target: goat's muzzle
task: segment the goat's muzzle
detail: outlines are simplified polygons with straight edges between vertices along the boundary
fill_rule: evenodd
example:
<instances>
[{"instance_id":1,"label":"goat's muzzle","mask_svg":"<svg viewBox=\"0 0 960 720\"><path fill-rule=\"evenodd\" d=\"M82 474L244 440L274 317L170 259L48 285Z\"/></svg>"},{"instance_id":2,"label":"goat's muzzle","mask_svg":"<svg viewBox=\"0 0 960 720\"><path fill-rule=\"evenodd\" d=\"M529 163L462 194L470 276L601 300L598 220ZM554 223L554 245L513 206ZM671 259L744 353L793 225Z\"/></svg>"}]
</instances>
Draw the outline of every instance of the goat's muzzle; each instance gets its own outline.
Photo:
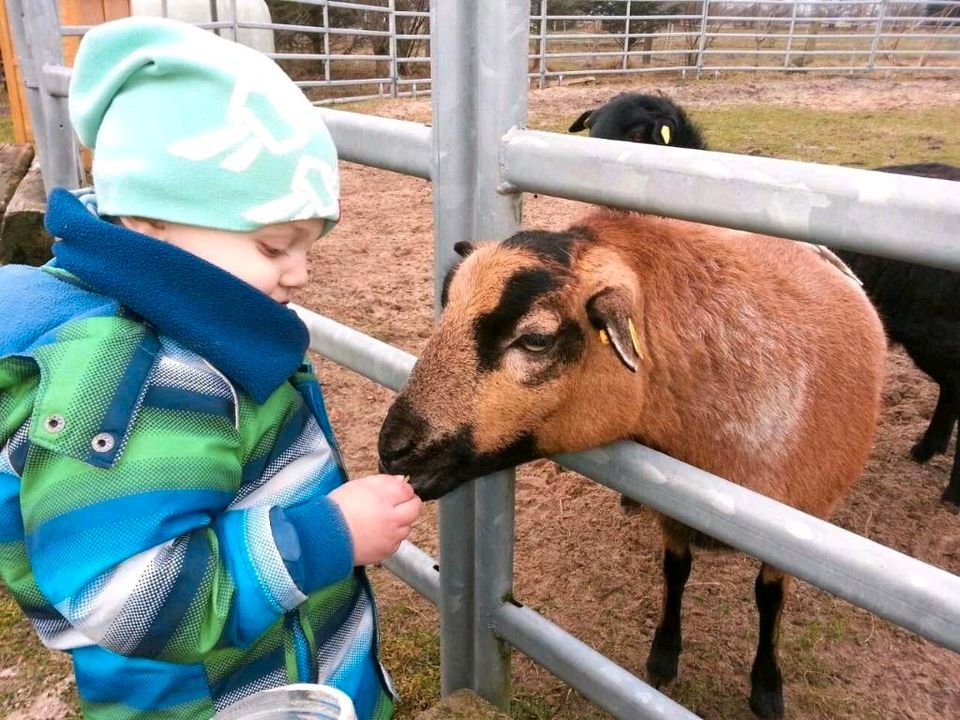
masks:
<instances>
[{"instance_id":1,"label":"goat's muzzle","mask_svg":"<svg viewBox=\"0 0 960 720\"><path fill-rule=\"evenodd\" d=\"M410 476L411 484L418 496L425 500L437 499L463 481L453 469L457 462L458 453L453 450L457 442L441 443L429 440L430 424L414 410L404 397L400 396L391 406L381 427L378 442L379 466L380 472Z\"/></svg>"}]
</instances>

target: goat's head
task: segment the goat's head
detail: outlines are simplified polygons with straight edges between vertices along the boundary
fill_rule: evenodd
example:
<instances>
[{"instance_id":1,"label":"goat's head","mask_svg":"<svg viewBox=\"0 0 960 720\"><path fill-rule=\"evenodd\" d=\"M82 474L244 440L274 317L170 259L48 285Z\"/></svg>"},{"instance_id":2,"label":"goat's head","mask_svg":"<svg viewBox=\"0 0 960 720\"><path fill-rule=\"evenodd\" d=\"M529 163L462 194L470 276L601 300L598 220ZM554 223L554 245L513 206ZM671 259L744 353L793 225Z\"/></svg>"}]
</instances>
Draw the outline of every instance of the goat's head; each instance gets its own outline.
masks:
<instances>
[{"instance_id":1,"label":"goat's head","mask_svg":"<svg viewBox=\"0 0 960 720\"><path fill-rule=\"evenodd\" d=\"M667 145L699 149L707 149L699 130L682 109L666 97L622 92L600 107L582 113L569 128L568 132L578 132L588 128L591 137L649 144Z\"/></svg>"},{"instance_id":2,"label":"goat's head","mask_svg":"<svg viewBox=\"0 0 960 720\"><path fill-rule=\"evenodd\" d=\"M409 475L414 488L423 499L437 498L469 479L555 452L580 450L618 439L640 412L644 347L638 279L615 252L590 243L588 230L574 229L566 233L522 232L502 242L477 246L459 242L457 252L465 258L448 273L443 295L443 312L406 385L388 413L378 438L381 470Z\"/></svg>"}]
</instances>

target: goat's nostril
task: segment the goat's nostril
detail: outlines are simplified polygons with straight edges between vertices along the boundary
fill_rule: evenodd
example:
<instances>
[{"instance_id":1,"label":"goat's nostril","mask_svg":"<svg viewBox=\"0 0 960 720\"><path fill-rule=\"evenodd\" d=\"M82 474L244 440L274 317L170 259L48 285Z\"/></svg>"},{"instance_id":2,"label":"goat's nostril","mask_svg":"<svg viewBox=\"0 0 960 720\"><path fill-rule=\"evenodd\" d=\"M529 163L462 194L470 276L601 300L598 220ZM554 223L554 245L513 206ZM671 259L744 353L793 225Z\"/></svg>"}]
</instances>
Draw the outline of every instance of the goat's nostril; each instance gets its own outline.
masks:
<instances>
[{"instance_id":1,"label":"goat's nostril","mask_svg":"<svg viewBox=\"0 0 960 720\"><path fill-rule=\"evenodd\" d=\"M378 451L381 467L385 469L396 469L395 464L410 456L413 452L423 434L425 424L421 417L410 409L406 401L402 398L397 400L388 412L380 431L378 442Z\"/></svg>"},{"instance_id":2,"label":"goat's nostril","mask_svg":"<svg viewBox=\"0 0 960 720\"><path fill-rule=\"evenodd\" d=\"M405 431L395 432L388 435L382 434L379 443L379 453L381 462L389 462L401 459L410 453L414 446L414 441L411 430L406 427Z\"/></svg>"}]
</instances>

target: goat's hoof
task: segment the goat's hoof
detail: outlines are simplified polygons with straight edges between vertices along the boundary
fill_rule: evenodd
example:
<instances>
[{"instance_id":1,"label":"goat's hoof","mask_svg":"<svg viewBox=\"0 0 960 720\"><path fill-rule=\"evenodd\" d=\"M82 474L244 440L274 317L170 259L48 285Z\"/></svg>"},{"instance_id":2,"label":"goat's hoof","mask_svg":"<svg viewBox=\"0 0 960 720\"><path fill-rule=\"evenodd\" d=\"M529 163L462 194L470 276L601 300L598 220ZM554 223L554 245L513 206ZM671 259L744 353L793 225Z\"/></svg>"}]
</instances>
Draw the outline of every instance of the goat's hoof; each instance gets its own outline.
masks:
<instances>
[{"instance_id":1,"label":"goat's hoof","mask_svg":"<svg viewBox=\"0 0 960 720\"><path fill-rule=\"evenodd\" d=\"M930 445L922 440L916 443L910 450L910 455L913 460L918 463L925 463L932 458L936 451L937 450Z\"/></svg>"},{"instance_id":2,"label":"goat's hoof","mask_svg":"<svg viewBox=\"0 0 960 720\"><path fill-rule=\"evenodd\" d=\"M784 716L784 706L782 688L768 689L761 688L754 686L751 691L750 704L750 708L757 717L766 720L781 720Z\"/></svg>"},{"instance_id":3,"label":"goat's hoof","mask_svg":"<svg viewBox=\"0 0 960 720\"><path fill-rule=\"evenodd\" d=\"M667 652L651 652L646 664L646 676L649 684L656 689L666 686L673 682L677 676L678 672L678 654Z\"/></svg>"},{"instance_id":4,"label":"goat's hoof","mask_svg":"<svg viewBox=\"0 0 960 720\"><path fill-rule=\"evenodd\" d=\"M620 508L623 513L628 516L634 516L640 514L643 508L642 504L624 495L621 495L620 500Z\"/></svg>"},{"instance_id":5,"label":"goat's hoof","mask_svg":"<svg viewBox=\"0 0 960 720\"><path fill-rule=\"evenodd\" d=\"M941 501L951 506L951 509L960 510L960 482L955 483L951 482L944 491L941 497Z\"/></svg>"}]
</instances>

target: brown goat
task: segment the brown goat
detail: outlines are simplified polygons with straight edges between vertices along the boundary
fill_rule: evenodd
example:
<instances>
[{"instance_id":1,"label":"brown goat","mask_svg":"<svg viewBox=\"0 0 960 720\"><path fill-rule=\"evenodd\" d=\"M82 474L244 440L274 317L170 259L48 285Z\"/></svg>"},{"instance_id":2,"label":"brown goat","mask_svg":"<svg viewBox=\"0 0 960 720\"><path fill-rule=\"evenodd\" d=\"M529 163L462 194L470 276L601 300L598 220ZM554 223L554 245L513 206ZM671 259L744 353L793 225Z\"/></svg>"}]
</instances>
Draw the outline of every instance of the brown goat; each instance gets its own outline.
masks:
<instances>
[{"instance_id":1,"label":"brown goat","mask_svg":"<svg viewBox=\"0 0 960 720\"><path fill-rule=\"evenodd\" d=\"M862 290L838 269L804 246L785 240L670 219L600 209L564 233L526 231L494 245L457 244L465 260L448 275L444 290L444 310L404 389L390 409L380 433L379 451L383 470L408 475L421 498L437 498L468 479L541 456L579 450L621 439L633 439L818 517L828 517L861 472L871 448L878 412L886 346L880 320ZM691 544L710 545L706 537L663 515L665 603L647 663L648 678L658 687L676 677L680 646L680 602L692 561ZM777 569L764 563L754 587L760 616L760 636L752 673L751 708L762 718L783 716L782 681L776 658L776 639L787 578Z\"/></svg>"}]
</instances>

